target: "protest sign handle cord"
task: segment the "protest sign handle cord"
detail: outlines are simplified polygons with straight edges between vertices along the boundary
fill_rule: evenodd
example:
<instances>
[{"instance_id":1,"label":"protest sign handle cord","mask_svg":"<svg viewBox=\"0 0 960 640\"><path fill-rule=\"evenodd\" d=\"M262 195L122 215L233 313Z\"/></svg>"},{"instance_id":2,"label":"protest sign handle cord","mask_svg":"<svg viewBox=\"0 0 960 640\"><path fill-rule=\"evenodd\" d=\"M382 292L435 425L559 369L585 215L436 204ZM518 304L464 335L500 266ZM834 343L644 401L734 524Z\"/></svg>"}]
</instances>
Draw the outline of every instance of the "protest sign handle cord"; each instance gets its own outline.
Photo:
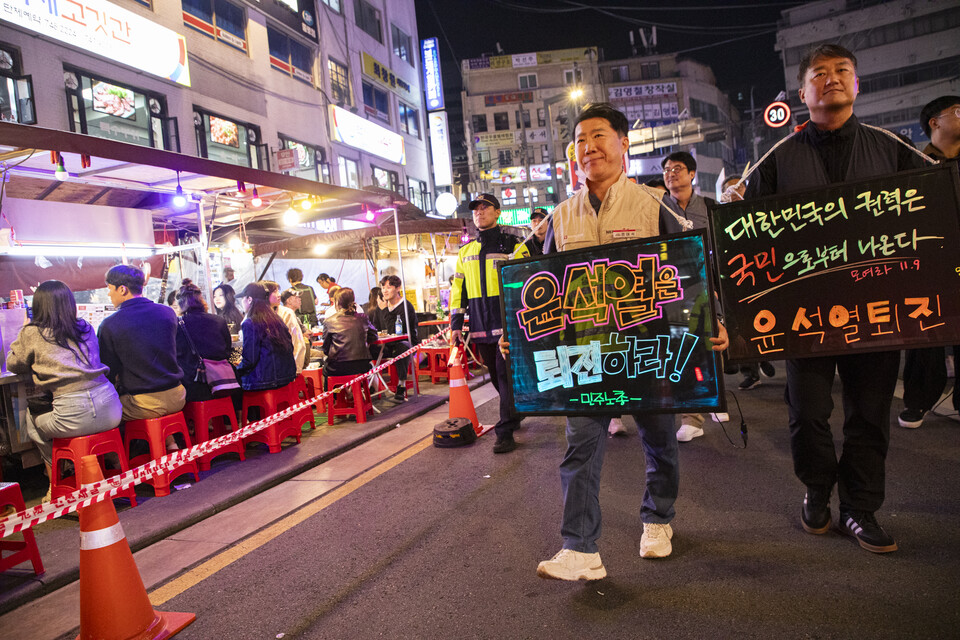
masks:
<instances>
[{"instance_id":1,"label":"protest sign handle cord","mask_svg":"<svg viewBox=\"0 0 960 640\"><path fill-rule=\"evenodd\" d=\"M736 449L747 449L747 427L745 418L737 396L732 390L727 390L727 393L733 397L737 407L737 411L740 418L740 433L743 441L743 445L742 447L735 444L730 437L725 428L724 423L720 422L719 423L724 434L730 444Z\"/></svg>"}]
</instances>

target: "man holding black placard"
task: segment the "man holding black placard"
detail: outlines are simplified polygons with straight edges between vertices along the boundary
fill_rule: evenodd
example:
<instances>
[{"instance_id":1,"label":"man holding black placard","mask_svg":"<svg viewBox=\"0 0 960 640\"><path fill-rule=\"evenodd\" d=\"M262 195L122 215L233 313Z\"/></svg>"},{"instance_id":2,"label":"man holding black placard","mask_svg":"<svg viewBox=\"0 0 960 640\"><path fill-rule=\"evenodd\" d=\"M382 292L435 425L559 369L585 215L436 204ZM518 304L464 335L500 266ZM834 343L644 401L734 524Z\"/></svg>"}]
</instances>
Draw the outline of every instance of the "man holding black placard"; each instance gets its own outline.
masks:
<instances>
[{"instance_id":1,"label":"man holding black placard","mask_svg":"<svg viewBox=\"0 0 960 640\"><path fill-rule=\"evenodd\" d=\"M898 417L898 425L907 428L918 428L922 423L925 413L933 408L940 398L947 381L947 373L943 348L909 349L906 354L903 376L904 390L903 394L904 410ZM942 161L960 158L960 96L942 96L923 106L920 117L920 124L931 141L924 150L926 154ZM954 373L953 407L960 410L960 378ZM953 346L955 368L960 360L960 346Z\"/></svg>"},{"instance_id":2,"label":"man holding black placard","mask_svg":"<svg viewBox=\"0 0 960 640\"><path fill-rule=\"evenodd\" d=\"M813 534L825 534L831 526L830 499L834 484L838 484L841 532L856 538L861 547L878 554L897 550L896 541L882 529L874 515L884 502L885 462L889 441L890 410L899 367L899 350L886 352L807 358L787 361L787 399L794 471L807 488L801 512L803 530ZM773 155L757 166L756 176L750 181L744 199L807 189L888 174L923 166L920 157L891 133L860 124L852 111L859 85L854 54L839 45L825 44L814 49L799 63L800 98L809 109L811 119L775 149ZM833 406L831 391L836 372L842 381L844 413L842 453L838 461L829 421Z\"/></svg>"},{"instance_id":3,"label":"man holding black placard","mask_svg":"<svg viewBox=\"0 0 960 640\"><path fill-rule=\"evenodd\" d=\"M677 229L675 219L667 229L660 213L660 202L654 190L629 180L623 170L623 157L629 146L627 135L629 125L623 113L606 103L587 105L577 118L575 143L577 163L586 177L585 186L554 210L544 245L544 254L655 236ZM540 577L567 580L594 580L607 576L596 545L602 528L599 498L600 478L610 418L591 415L568 417L566 431L567 449L559 470L563 492L562 549L551 559L540 563L537 572ZM670 523L675 514L674 505L679 489L679 450L672 413L636 417L647 462L646 485L641 508L643 531L640 544L640 556L647 558L665 557L671 554L673 533ZM711 338L714 350L726 349L727 337L722 327L719 338ZM509 344L502 343L502 350L509 352Z\"/></svg>"}]
</instances>

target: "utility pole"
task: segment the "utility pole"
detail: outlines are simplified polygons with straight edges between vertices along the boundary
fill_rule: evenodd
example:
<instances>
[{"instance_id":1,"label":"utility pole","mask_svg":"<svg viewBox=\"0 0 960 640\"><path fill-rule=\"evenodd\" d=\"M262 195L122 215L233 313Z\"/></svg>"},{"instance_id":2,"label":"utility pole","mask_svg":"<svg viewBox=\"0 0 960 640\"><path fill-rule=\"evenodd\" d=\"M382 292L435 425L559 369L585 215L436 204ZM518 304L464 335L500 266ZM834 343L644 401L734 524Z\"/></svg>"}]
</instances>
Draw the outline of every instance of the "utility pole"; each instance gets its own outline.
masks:
<instances>
[{"instance_id":1,"label":"utility pole","mask_svg":"<svg viewBox=\"0 0 960 640\"><path fill-rule=\"evenodd\" d=\"M518 115L520 120L522 139L520 148L523 155L523 165L525 173L524 177L523 188L524 195L523 199L524 207L528 205L532 213L532 196L529 192L530 188L530 173L527 140L527 133L524 114L522 98L518 105ZM530 201L528 204L528 196L530 196Z\"/></svg>"}]
</instances>

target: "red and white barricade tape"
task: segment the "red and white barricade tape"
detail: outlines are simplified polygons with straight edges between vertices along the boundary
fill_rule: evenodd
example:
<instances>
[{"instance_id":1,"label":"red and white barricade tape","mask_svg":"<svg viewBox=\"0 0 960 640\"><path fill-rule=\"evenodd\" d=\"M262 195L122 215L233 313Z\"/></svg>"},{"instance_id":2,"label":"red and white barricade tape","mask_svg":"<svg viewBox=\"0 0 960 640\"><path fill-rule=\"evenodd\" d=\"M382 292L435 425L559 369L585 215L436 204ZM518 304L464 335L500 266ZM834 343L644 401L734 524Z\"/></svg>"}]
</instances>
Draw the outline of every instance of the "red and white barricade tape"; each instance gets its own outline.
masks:
<instances>
[{"instance_id":1,"label":"red and white barricade tape","mask_svg":"<svg viewBox=\"0 0 960 640\"><path fill-rule=\"evenodd\" d=\"M382 363L367 373L357 376L346 383L223 436L196 445L190 448L169 453L134 469L98 482L86 485L68 495L64 495L53 501L41 504L4 518L0 518L0 538L13 534L75 511L80 508L112 498L129 487L143 482L159 474L170 472L183 464L242 439L280 421L291 417L309 406L316 405L360 380L369 379L396 362L416 352L434 340L430 339Z\"/></svg>"}]
</instances>

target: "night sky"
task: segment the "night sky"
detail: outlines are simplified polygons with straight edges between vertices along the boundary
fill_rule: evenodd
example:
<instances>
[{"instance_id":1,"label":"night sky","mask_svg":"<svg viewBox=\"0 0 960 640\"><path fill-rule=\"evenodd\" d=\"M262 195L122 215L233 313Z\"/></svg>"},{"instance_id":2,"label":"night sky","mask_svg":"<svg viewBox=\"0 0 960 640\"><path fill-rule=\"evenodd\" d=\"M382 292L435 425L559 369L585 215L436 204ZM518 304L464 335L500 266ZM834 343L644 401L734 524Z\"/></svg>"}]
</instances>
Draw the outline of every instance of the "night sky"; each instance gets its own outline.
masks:
<instances>
[{"instance_id":1,"label":"night sky","mask_svg":"<svg viewBox=\"0 0 960 640\"><path fill-rule=\"evenodd\" d=\"M783 9L803 3L778 1L749 3L744 0L693 0L688 3L641 0L593 0L587 3L568 0L416 0L419 38L438 37L447 93L459 90L458 60L489 54L496 55L498 42L506 55L563 48L595 46L604 49L604 59L611 60L631 56L629 33L632 28L638 46L637 28L658 24L658 45L655 53L674 53L728 41L713 47L690 51L686 55L711 66L722 89L736 102L739 91L748 98L751 85L755 86L757 103L769 102L783 87L783 73L779 55L774 49L776 24Z\"/></svg>"}]
</instances>

